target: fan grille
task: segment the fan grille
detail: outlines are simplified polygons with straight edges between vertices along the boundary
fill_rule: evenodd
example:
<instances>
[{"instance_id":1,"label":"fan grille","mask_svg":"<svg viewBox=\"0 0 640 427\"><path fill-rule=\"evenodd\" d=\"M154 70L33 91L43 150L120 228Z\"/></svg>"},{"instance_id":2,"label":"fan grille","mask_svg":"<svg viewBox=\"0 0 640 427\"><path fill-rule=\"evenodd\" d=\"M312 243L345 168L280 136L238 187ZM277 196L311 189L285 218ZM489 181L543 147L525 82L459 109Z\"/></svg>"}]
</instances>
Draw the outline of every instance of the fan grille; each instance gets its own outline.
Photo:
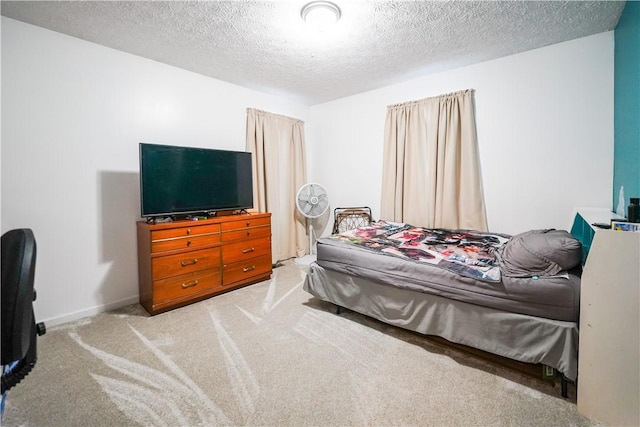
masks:
<instances>
[{"instance_id":1,"label":"fan grille","mask_svg":"<svg viewBox=\"0 0 640 427\"><path fill-rule=\"evenodd\" d=\"M306 184L298 191L296 202L298 209L306 218L316 218L324 214L327 210L329 206L328 196L326 190L319 184L312 183Z\"/></svg>"}]
</instances>

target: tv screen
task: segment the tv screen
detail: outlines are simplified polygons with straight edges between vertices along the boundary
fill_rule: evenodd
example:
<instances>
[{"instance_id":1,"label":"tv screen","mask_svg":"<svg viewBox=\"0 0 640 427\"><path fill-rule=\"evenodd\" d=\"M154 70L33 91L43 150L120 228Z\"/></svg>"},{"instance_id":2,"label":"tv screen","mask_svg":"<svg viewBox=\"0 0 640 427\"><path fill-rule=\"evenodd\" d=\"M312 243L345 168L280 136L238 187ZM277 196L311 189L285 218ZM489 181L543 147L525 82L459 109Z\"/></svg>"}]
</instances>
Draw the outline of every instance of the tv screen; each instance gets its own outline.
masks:
<instances>
[{"instance_id":1,"label":"tv screen","mask_svg":"<svg viewBox=\"0 0 640 427\"><path fill-rule=\"evenodd\" d=\"M239 210L253 207L252 166L251 153L243 152L140 143L139 151L140 169L140 188L142 217L167 216L185 214L208 213L225 210Z\"/></svg>"}]
</instances>

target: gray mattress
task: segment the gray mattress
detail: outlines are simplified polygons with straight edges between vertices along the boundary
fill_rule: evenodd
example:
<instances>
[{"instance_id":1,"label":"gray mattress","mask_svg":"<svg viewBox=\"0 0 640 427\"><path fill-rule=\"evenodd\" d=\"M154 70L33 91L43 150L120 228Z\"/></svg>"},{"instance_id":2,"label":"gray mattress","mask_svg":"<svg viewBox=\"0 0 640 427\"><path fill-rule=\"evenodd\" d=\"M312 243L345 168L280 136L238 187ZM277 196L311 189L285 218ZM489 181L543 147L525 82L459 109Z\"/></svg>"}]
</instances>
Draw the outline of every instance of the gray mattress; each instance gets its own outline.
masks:
<instances>
[{"instance_id":1,"label":"gray mattress","mask_svg":"<svg viewBox=\"0 0 640 427\"><path fill-rule=\"evenodd\" d=\"M320 238L317 243L317 264L330 270L375 281L380 284L411 290L506 312L521 314L562 321L577 321L579 316L580 278L575 274L564 272L559 276L521 277L510 277L503 274L499 282L488 282L462 276L434 265L426 264L374 252L343 241L325 238Z\"/></svg>"},{"instance_id":2,"label":"gray mattress","mask_svg":"<svg viewBox=\"0 0 640 427\"><path fill-rule=\"evenodd\" d=\"M304 282L304 290L316 297L393 325L424 334L440 336L448 340L526 363L540 363L555 368L571 380L576 380L577 374L578 327L576 322L559 321L472 304L401 286L390 286L372 278L326 269L317 264L312 264Z\"/></svg>"}]
</instances>

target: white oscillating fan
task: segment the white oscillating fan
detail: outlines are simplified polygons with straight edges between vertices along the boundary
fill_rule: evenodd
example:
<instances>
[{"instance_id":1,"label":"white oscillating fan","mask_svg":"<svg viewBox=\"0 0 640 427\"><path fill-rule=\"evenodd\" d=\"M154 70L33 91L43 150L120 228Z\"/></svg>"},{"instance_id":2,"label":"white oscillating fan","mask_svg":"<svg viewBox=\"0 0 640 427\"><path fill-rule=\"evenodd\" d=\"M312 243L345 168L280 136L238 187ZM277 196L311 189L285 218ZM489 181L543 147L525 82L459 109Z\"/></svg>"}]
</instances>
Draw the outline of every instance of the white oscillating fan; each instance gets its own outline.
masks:
<instances>
[{"instance_id":1,"label":"white oscillating fan","mask_svg":"<svg viewBox=\"0 0 640 427\"><path fill-rule=\"evenodd\" d=\"M327 193L325 189L322 185L315 183L309 183L302 186L299 190L296 197L296 205L298 210L306 219L309 235L309 248L310 254L296 260L297 263L307 265L314 261L316 257L313 251L313 241L315 234L311 221L310 221L323 215L329 209L329 202Z\"/></svg>"}]
</instances>

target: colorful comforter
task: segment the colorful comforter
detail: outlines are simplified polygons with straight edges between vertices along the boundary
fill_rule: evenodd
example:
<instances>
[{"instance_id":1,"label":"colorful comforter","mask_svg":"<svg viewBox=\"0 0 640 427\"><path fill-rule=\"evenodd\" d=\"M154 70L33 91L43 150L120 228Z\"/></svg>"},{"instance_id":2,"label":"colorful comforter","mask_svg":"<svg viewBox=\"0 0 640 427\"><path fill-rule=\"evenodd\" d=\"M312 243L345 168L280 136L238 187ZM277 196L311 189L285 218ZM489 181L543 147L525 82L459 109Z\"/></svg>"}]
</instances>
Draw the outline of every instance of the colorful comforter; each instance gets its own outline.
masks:
<instances>
[{"instance_id":1,"label":"colorful comforter","mask_svg":"<svg viewBox=\"0 0 640 427\"><path fill-rule=\"evenodd\" d=\"M386 221L373 222L370 226L361 227L328 237L330 239L346 242L386 255L403 258L419 263L430 264L470 278L488 282L499 282L501 278L501 272L497 264L496 252L509 240L506 236L475 231L436 229L431 229L419 227L404 223L397 223Z\"/></svg>"}]
</instances>

